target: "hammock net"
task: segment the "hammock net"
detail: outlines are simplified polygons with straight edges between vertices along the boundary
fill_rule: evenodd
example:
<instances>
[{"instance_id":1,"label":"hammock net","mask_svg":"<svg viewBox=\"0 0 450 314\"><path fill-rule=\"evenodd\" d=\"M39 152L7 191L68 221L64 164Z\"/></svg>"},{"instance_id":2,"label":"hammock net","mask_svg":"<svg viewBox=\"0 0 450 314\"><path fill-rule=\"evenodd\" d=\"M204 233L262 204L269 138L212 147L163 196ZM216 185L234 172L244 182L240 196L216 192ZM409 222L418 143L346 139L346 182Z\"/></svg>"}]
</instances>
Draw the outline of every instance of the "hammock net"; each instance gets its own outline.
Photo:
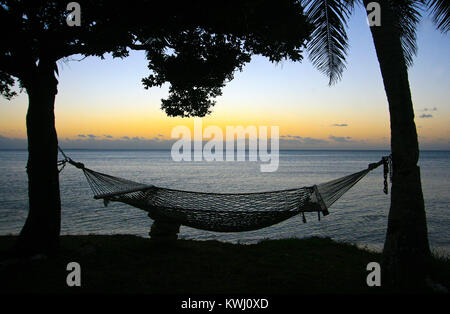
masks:
<instances>
[{"instance_id":1,"label":"hammock net","mask_svg":"<svg viewBox=\"0 0 450 314\"><path fill-rule=\"evenodd\" d=\"M320 214L328 216L328 208L369 172L382 164L384 165L384 190L387 194L387 177L390 167L390 157L385 157L377 163L371 164L366 169L335 180L313 186L266 192L246 193L209 193L178 190L144 184L94 171L85 167L80 163L75 162L63 154L65 158L62 163L68 162L83 171L94 194L94 199L103 199L106 206L111 201L121 202L146 211L152 219L191 227L204 230L223 232L234 232L255 230L271 226L301 213L310 212L317 212L320 220ZM306 222L304 215L302 220Z\"/></svg>"}]
</instances>

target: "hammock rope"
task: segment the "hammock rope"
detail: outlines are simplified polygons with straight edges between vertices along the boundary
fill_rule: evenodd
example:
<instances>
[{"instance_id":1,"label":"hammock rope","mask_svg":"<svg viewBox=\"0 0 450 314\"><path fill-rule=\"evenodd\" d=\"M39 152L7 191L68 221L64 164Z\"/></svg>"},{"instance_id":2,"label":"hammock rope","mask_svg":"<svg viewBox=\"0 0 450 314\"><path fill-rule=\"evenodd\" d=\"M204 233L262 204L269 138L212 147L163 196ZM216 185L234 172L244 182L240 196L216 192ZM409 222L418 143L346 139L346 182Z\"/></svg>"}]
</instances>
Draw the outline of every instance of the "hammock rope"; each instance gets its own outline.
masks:
<instances>
[{"instance_id":1,"label":"hammock rope","mask_svg":"<svg viewBox=\"0 0 450 314\"><path fill-rule=\"evenodd\" d=\"M103 199L105 206L111 201L124 203L146 211L152 219L191 227L204 230L222 232L235 232L255 230L267 227L283 221L301 213L305 222L304 212L318 212L319 221L321 213L324 217L329 214L328 208L353 186L371 171L380 166L384 165L384 193L388 193L387 177L391 172L391 156L383 157L379 162L370 164L367 169L328 182L306 187L264 192L240 193L213 193L179 190L144 184L98 172L85 167L83 163L75 162L70 158L59 148L64 158L58 163L63 167L68 163L82 170L94 195L94 199Z\"/></svg>"}]
</instances>

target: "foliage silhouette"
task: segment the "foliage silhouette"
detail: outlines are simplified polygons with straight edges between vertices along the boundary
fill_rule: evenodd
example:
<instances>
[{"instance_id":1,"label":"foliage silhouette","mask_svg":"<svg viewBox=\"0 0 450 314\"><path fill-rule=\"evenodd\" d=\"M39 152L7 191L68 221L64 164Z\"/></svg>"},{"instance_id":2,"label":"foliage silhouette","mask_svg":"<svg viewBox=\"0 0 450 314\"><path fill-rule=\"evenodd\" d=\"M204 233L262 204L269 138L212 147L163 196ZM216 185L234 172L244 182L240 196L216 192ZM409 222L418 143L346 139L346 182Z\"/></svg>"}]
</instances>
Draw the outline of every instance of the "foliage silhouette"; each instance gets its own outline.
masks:
<instances>
[{"instance_id":1,"label":"foliage silhouette","mask_svg":"<svg viewBox=\"0 0 450 314\"><path fill-rule=\"evenodd\" d=\"M311 28L304 15L302 6L296 0L249 0L245 1L235 0L130 1L79 0L81 11L81 25L69 27L65 21L69 13L66 9L67 2L35 0L0 0L0 26L4 31L2 39L5 44L0 47L0 91L8 100L16 94L13 87L16 78L28 95L27 129L29 157L27 165L29 184L29 214L20 236L18 247L20 251L29 254L36 252L57 253L59 237L61 211L57 162L57 137L55 128L54 103L57 92L57 61L75 55L103 57L109 53L118 58L126 58L131 50L145 50L151 74L142 80L145 88L170 83L168 99L162 99L162 107L168 115L186 117L207 115L214 104L214 98L220 95L222 87L233 78L233 73L250 61L252 55L262 55L274 62L284 59L299 61Z\"/></svg>"},{"instance_id":2,"label":"foliage silhouette","mask_svg":"<svg viewBox=\"0 0 450 314\"><path fill-rule=\"evenodd\" d=\"M448 31L450 23L450 6L448 0L423 1L401 0L384 0L376 2L380 4L381 26L371 26L371 30L389 105L391 128L391 146L393 162L393 177L390 209L387 233L383 253L383 262L384 282L402 288L424 286L428 274L430 257L424 202L418 165L419 147L407 71L407 67L412 65L417 50L416 43L416 26L420 19L423 8L429 10L438 29L444 33ZM309 20L316 26L307 47L313 64L322 72L328 76L330 85L334 84L342 77L348 45L348 38L346 34L347 20L356 4L363 4L366 9L371 1L343 0L303 0Z\"/></svg>"}]
</instances>

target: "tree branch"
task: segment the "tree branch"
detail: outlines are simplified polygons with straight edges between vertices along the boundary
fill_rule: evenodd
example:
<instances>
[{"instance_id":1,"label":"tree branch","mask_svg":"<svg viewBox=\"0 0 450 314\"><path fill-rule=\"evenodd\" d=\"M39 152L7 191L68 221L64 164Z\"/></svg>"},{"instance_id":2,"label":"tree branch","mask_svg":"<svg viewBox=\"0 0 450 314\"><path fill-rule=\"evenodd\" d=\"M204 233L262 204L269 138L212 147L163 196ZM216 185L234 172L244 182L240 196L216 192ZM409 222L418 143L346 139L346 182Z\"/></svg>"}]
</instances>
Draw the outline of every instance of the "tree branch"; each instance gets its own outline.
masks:
<instances>
[{"instance_id":1,"label":"tree branch","mask_svg":"<svg viewBox=\"0 0 450 314\"><path fill-rule=\"evenodd\" d=\"M21 74L20 66L17 66L18 63L15 61L13 57L9 56L0 56L0 70L2 71L18 78L21 78L22 72Z\"/></svg>"}]
</instances>

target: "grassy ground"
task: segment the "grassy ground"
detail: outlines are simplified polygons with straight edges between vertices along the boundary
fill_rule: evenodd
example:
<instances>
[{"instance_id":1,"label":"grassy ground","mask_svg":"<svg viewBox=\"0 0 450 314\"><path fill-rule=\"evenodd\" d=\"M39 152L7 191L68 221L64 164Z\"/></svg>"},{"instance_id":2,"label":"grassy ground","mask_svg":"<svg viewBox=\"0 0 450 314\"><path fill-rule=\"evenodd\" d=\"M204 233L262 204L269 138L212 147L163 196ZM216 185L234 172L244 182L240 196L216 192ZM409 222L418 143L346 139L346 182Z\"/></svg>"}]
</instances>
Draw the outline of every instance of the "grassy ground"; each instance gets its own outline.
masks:
<instances>
[{"instance_id":1,"label":"grassy ground","mask_svg":"<svg viewBox=\"0 0 450 314\"><path fill-rule=\"evenodd\" d=\"M213 241L201 241L179 240L169 245L153 242L148 239L126 235L106 236L91 236L63 236L61 242L61 255L57 258L28 261L18 261L0 266L0 292L23 292L56 293L91 292L114 293L254 293L296 294L301 293L382 293L387 291L377 287L367 287L366 282L366 265L371 261L380 262L380 254L360 249L350 244L340 243L324 238L269 240L251 245L232 244ZM450 279L450 263L444 257L433 261L433 274L444 286L449 287ZM74 261L81 265L81 287L69 288L66 284L67 264ZM0 260L6 260L8 249L15 243L16 237L2 236L0 240Z\"/></svg>"}]
</instances>

